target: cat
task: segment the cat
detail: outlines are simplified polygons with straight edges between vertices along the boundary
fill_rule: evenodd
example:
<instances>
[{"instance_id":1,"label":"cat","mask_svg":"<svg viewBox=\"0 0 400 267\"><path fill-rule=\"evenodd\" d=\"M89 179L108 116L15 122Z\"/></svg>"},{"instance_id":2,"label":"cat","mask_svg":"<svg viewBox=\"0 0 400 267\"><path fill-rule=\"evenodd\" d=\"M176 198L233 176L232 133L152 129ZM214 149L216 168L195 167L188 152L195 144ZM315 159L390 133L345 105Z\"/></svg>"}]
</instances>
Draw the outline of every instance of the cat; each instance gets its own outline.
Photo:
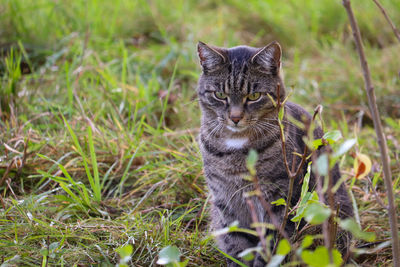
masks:
<instances>
[{"instance_id":1,"label":"cat","mask_svg":"<svg viewBox=\"0 0 400 267\"><path fill-rule=\"evenodd\" d=\"M281 45L275 41L262 48L243 46L228 48L222 48L199 42L197 47L202 71L198 82L197 93L202 115L199 139L199 145L202 156L205 176L212 199L211 210L211 226L214 231L228 226L235 221L239 221L239 227L251 229L252 215L245 198L245 193L254 190L253 184L244 178L248 175L246 159L251 148L258 152L256 171L263 197L269 203L280 198L287 199L289 179L284 163L280 137L280 129L277 123L278 110L275 105L279 97L282 103L286 95L281 66ZM286 148L289 167L295 159L297 167L301 159L292 152L296 152L302 154L305 146L303 139L305 131L288 122L289 115L298 121L310 120L310 114L298 105L287 101L284 110ZM258 245L259 238L240 232L233 232L217 236L217 243L220 249L231 256L251 266L266 266L260 255L251 261L244 261L237 255L244 250ZM335 201L340 207L339 217L344 218L353 215L352 206L343 183L335 194ZM271 223L271 219L257 197L253 197L254 208L260 222ZM307 162L294 184L291 208L297 203L300 196L302 179L306 172ZM271 206L280 224L283 219L285 207L281 206ZM295 233L295 225L288 219L285 230L290 237ZM335 166L332 172L334 183L340 178L339 168ZM322 138L322 130L316 129L313 134L318 138ZM348 236L341 241L343 248L348 246ZM315 176L311 174L310 187L315 186ZM228 266L240 266L228 259ZM279 96L277 90L279 85Z\"/></svg>"}]
</instances>

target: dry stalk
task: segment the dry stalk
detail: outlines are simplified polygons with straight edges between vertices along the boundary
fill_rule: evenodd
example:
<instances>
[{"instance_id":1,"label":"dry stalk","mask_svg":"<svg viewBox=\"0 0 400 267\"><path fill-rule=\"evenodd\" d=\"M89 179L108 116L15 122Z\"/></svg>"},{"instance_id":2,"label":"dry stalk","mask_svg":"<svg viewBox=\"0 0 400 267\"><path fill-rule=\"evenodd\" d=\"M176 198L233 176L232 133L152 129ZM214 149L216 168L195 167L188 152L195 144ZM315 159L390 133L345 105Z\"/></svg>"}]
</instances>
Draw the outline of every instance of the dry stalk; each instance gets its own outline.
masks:
<instances>
[{"instance_id":1,"label":"dry stalk","mask_svg":"<svg viewBox=\"0 0 400 267\"><path fill-rule=\"evenodd\" d=\"M382 208L386 210L388 209L388 206L386 206L378 194L375 187L373 185L371 180L368 176L366 177L369 184L371 188L376 200L377 200L377 202L381 207Z\"/></svg>"},{"instance_id":2,"label":"dry stalk","mask_svg":"<svg viewBox=\"0 0 400 267\"><path fill-rule=\"evenodd\" d=\"M281 123L279 123L280 131L280 137L284 163L287 173L289 177L289 189L285 208L284 215L280 229L280 232L284 232L285 227L288 219L290 205L293 193L294 181L296 177L298 177L306 161L308 155L308 150L307 145L305 145L303 153L301 157L301 161L296 170L295 165L295 156L293 154L292 163L292 167L290 170L289 163L287 157L286 147L286 143L284 135L284 131L283 127ZM280 85L278 82L277 89L277 106L278 114L282 107L282 104L280 100ZM309 129L310 123L306 123L306 133ZM316 116L314 114L313 118Z\"/></svg>"},{"instance_id":3,"label":"dry stalk","mask_svg":"<svg viewBox=\"0 0 400 267\"><path fill-rule=\"evenodd\" d=\"M331 244L331 240L329 228L329 221L325 220L322 225L322 231L324 239L324 243L325 245L328 249L330 261L331 263L333 262L332 251L329 244ZM318 173L319 172L315 172L316 185L316 189L319 199L320 202L325 203L325 199L322 186L321 177ZM316 163L317 157L318 156L314 153L312 156L312 161Z\"/></svg>"},{"instance_id":4,"label":"dry stalk","mask_svg":"<svg viewBox=\"0 0 400 267\"><path fill-rule=\"evenodd\" d=\"M400 41L400 33L398 29L397 29L384 8L380 3L378 0L373 0L373 1L377 6L380 10L384 16L388 23L391 27L394 33L394 34L399 41Z\"/></svg>"},{"instance_id":5,"label":"dry stalk","mask_svg":"<svg viewBox=\"0 0 400 267\"><path fill-rule=\"evenodd\" d=\"M359 57L364 79L366 93L367 93L369 105L379 146L382 161L385 184L388 198L388 209L391 232L393 257L394 267L400 267L400 251L398 233L398 228L396 210L392 186L392 178L390 166L390 160L385 136L382 127L379 112L377 107L375 94L369 69L363 47L361 36L358 25L351 7L350 0L343 0L343 4L347 12L350 22L357 50Z\"/></svg>"}]
</instances>

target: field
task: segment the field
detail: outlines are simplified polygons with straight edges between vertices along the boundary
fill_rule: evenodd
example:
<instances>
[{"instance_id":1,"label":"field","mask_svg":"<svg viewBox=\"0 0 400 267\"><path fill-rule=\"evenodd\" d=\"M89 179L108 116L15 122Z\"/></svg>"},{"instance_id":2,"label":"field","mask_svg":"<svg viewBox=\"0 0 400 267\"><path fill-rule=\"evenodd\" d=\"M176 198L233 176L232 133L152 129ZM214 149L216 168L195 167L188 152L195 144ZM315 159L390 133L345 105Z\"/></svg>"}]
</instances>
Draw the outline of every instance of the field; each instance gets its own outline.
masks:
<instances>
[{"instance_id":1,"label":"field","mask_svg":"<svg viewBox=\"0 0 400 267\"><path fill-rule=\"evenodd\" d=\"M196 45L199 40L211 44L228 47L244 44L261 47L274 40L279 41L283 49L283 64L286 86L292 90L291 101L301 104L310 112L320 103L324 108L323 114L326 130L340 130L344 140L357 137L357 143L352 150L366 154L372 161L372 172L363 179L354 179L353 159L348 152L340 161L342 174L358 208L358 218L363 230L376 233L376 244L365 245L366 254L355 257L353 263L362 266L392 266L391 246L384 242L390 239L388 215L375 198L377 194L386 202L386 193L382 177L380 156L366 96L359 62L347 16L340 1L320 0L250 1L230 0L226 1L98 0L53 1L49 0L1 0L0 6L0 265L9 266L113 266L121 260L116 248L129 244L134 248L129 266L155 266L159 250L171 244L180 249L182 261L188 260L188 266L224 266L225 258L217 249L207 226L209 203L200 154L196 139L200 123L200 112L197 101L196 85L200 70L197 57ZM400 205L400 65L400 44L379 10L372 1L353 1L353 7L360 26L390 152L394 192ZM400 0L381 0L394 24L400 27ZM362 247L365 242L355 239L354 246Z\"/></svg>"}]
</instances>

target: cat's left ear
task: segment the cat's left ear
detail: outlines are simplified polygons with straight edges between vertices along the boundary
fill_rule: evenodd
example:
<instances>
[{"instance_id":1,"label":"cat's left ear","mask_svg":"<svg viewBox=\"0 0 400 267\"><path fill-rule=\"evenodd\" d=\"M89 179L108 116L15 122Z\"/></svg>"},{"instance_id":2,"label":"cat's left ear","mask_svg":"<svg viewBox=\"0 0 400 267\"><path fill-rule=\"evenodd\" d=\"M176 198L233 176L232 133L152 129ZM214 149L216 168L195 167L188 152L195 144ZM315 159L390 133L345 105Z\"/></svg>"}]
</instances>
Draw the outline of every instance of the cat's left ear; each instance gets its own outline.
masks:
<instances>
[{"instance_id":1,"label":"cat's left ear","mask_svg":"<svg viewBox=\"0 0 400 267\"><path fill-rule=\"evenodd\" d=\"M227 61L227 57L226 50L222 48L217 47L208 45L202 42L198 42L197 48L198 50L198 54L202 68L205 73L210 73L216 71L220 69L224 66Z\"/></svg>"},{"instance_id":2,"label":"cat's left ear","mask_svg":"<svg viewBox=\"0 0 400 267\"><path fill-rule=\"evenodd\" d=\"M281 67L281 60L282 52L280 44L275 41L260 49L251 59L251 63L252 63L258 66L260 71L265 73L267 74L278 75Z\"/></svg>"}]
</instances>

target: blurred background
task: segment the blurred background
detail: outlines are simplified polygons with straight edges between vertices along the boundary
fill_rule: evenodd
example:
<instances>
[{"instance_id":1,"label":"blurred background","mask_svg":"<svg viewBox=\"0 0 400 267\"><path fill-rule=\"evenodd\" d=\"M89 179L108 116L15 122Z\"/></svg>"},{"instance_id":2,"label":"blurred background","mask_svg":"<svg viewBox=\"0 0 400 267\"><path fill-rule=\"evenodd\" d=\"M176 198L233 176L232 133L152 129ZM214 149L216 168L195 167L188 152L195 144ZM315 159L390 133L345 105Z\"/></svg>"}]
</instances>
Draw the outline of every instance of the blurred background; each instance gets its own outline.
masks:
<instances>
[{"instance_id":1,"label":"blurred background","mask_svg":"<svg viewBox=\"0 0 400 267\"><path fill-rule=\"evenodd\" d=\"M0 47L3 57L22 46L24 50L21 61L23 75L34 72L44 80L30 80L33 86L19 86L19 101L31 101L38 108L46 108L43 99L70 111L73 100L70 91L74 90L78 96L89 97L93 105L108 104L101 101L102 97L110 97L115 105L127 105L139 99L141 107L153 108L150 103L155 95L162 95L167 88L174 68L177 63L174 93L180 101L174 105L178 112L183 105L190 105L186 100L193 96L199 71L197 61L196 44L198 40L211 44L228 47L244 44L261 47L274 40L279 41L283 48L286 85L294 89L293 99L314 106L320 103L330 108L329 112L338 114L343 111L353 113L366 108L360 71L346 14L340 1L321 0L317 1L241 1L237 0L221 1L162 1L128 1L121 0L109 1L3 0L0 6ZM365 43L379 103L385 115L399 116L399 90L394 89L399 86L399 46L390 27L372 1L353 1L354 8ZM395 24L399 24L400 2L392 0L384 0L383 4ZM0 74L4 75L7 68L3 62L0 67Z\"/></svg>"},{"instance_id":2,"label":"blurred background","mask_svg":"<svg viewBox=\"0 0 400 267\"><path fill-rule=\"evenodd\" d=\"M202 217L207 205L207 197L196 140L200 114L196 98L196 84L200 71L196 48L198 40L218 46L230 47L242 44L261 47L276 39L283 47L283 64L286 86L292 90L291 100L304 106L310 113L318 103L324 106L324 118L328 128L341 130L345 138L359 136L358 148L369 152L379 170L379 156L371 121L359 63L346 13L340 0L287 0L283 1L259 0L196 1L192 0L112 0L0 0L0 141L15 150L3 149L0 153L0 187L4 200L2 215L8 223L3 232L0 254L9 259L17 255L34 266L42 261L41 249L47 241L59 244L56 259L63 258L66 263L92 264L102 262L115 263L117 258L114 248L136 239L134 263L144 266L153 263L160 248L171 243L177 244L193 266L219 266L224 260L207 237L207 222ZM394 179L399 183L400 171L398 163L400 127L400 64L400 44L379 10L372 1L352 1L361 31L393 160ZM101 178L101 202L98 196L84 205L77 200L53 196L60 190L60 181L53 177L61 174L53 160L63 165L75 180L83 183L89 191L96 191L80 161L93 141L97 158L88 165ZM360 210L362 224L385 236L387 228L383 213L370 196L366 183L356 182L356 195ZM394 24L400 27L400 0L381 0ZM342 163L342 170L351 176L351 160L346 158ZM32 228L28 213L42 222ZM98 233L89 228L100 223L105 231ZM22 165L13 164L15 158L21 158ZM18 206L13 199L27 200ZM74 228L80 234L67 236ZM19 233L21 242L15 242L15 233ZM82 144L83 152L79 151L76 139ZM61 241L60 232L67 237L67 242ZM34 202L44 201L39 207ZM92 129L93 137L86 131Z\"/></svg>"}]
</instances>

